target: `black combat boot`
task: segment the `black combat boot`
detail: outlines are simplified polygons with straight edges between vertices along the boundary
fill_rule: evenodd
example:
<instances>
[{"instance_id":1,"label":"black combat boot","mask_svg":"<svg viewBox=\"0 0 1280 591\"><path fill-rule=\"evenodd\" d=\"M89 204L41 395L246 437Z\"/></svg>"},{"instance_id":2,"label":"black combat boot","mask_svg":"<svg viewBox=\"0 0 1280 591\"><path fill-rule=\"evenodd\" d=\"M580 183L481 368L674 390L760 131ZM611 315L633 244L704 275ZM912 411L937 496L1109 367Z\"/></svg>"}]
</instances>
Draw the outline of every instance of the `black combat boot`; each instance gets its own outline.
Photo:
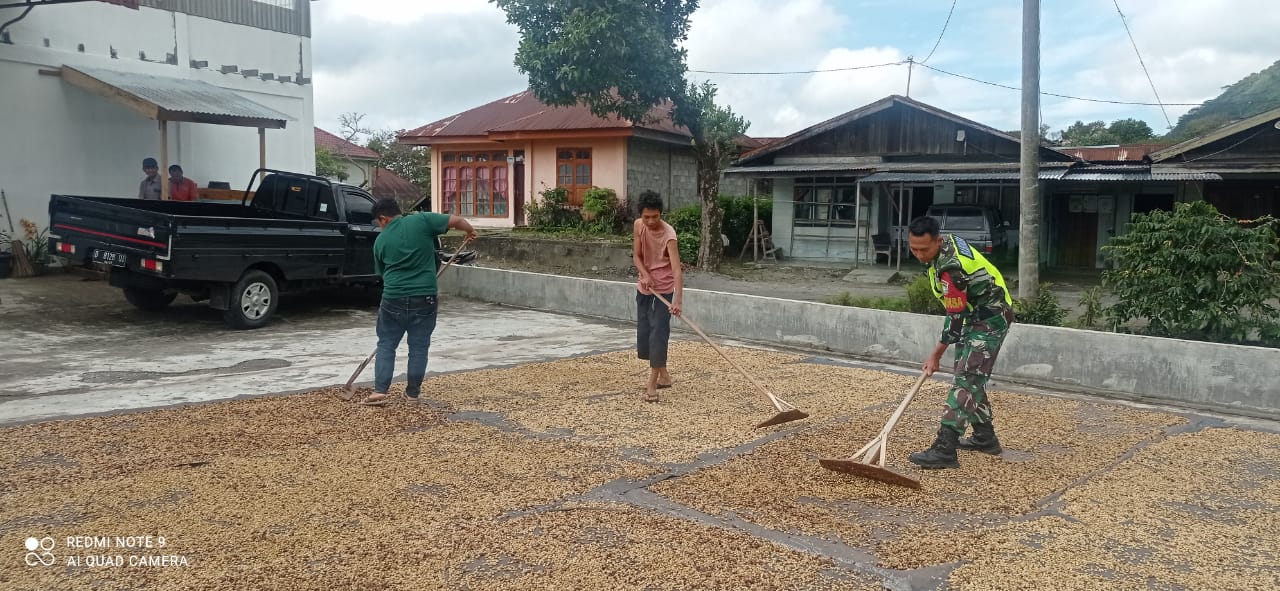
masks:
<instances>
[{"instance_id":1,"label":"black combat boot","mask_svg":"<svg viewBox=\"0 0 1280 591\"><path fill-rule=\"evenodd\" d=\"M977 451L993 455L998 455L1002 453L1002 448L994 432L994 427L992 423L972 423L973 432L971 437L961 438L956 446L960 449Z\"/></svg>"},{"instance_id":2,"label":"black combat boot","mask_svg":"<svg viewBox=\"0 0 1280 591\"><path fill-rule=\"evenodd\" d=\"M937 433L937 437L929 450L913 453L909 456L909 461L925 469L958 468L959 464L956 452L959 434L949 427L941 426Z\"/></svg>"}]
</instances>

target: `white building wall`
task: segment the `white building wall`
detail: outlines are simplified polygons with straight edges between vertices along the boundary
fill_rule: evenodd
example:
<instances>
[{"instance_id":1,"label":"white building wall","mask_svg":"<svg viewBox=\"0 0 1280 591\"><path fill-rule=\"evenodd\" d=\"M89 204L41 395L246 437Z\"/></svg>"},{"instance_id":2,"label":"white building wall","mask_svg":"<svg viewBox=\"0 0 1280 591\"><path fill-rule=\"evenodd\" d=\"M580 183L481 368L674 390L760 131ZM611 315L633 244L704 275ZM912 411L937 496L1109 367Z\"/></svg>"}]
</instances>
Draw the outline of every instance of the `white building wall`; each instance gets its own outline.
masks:
<instances>
[{"instance_id":1,"label":"white building wall","mask_svg":"<svg viewBox=\"0 0 1280 591\"><path fill-rule=\"evenodd\" d=\"M311 77L311 39L144 7L136 11L96 1L37 7L8 30L12 44L0 44L0 139L0 185L9 203L14 225L23 217L47 226L47 205L50 193L134 197L142 177L141 162L147 156L160 160L160 139L158 123L103 97L75 88L58 77L38 74L64 65L91 67L199 80L229 89L289 116L285 130L267 130L267 167L302 172L314 172L313 85L295 83L299 76ZM244 187L259 164L258 129L193 123L169 123L169 162L182 164L186 175L205 188L210 181L225 181L238 189ZM287 83L219 71L230 65L294 79ZM18 16L19 9L0 9L0 22ZM192 60L207 61L207 67L192 68ZM0 229L8 230L7 220L0 219Z\"/></svg>"}]
</instances>

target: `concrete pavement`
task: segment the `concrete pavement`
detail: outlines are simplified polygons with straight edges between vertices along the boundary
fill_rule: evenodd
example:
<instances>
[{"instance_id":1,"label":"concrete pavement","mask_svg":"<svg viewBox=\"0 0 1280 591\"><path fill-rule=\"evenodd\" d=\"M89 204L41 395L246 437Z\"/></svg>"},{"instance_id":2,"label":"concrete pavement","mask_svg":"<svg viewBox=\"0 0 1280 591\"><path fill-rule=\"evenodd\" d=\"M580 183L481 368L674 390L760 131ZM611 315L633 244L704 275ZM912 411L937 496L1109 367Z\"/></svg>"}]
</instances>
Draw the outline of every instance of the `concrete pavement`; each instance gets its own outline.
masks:
<instances>
[{"instance_id":1,"label":"concrete pavement","mask_svg":"<svg viewBox=\"0 0 1280 591\"><path fill-rule=\"evenodd\" d=\"M55 275L0 283L0 425L304 390L344 383L358 364L375 348L376 301L361 292L316 292L283 299L275 322L262 330L238 331L224 327L219 312L183 297L162 313L147 313L131 308L117 289L73 275ZM505 366L626 348L632 344L634 328L629 324L601 322L567 315L510 308L455 299L444 300L432 345L429 372L433 374ZM397 380L403 380L407 347L402 343L397 364ZM361 375L361 382L373 381L372 363Z\"/></svg>"}]
</instances>

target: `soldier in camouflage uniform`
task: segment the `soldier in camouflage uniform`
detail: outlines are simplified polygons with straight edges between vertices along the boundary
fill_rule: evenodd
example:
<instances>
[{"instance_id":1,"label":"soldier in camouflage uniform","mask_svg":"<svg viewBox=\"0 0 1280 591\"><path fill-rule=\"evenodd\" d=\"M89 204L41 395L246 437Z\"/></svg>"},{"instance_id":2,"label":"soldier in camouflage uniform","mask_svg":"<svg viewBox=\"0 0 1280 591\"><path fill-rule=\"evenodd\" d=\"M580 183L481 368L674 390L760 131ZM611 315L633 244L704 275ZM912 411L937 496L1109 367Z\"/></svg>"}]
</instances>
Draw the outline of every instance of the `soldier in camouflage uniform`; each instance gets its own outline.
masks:
<instances>
[{"instance_id":1,"label":"soldier in camouflage uniform","mask_svg":"<svg viewBox=\"0 0 1280 591\"><path fill-rule=\"evenodd\" d=\"M928 450L910 454L909 461L924 468L958 468L957 448L974 450L995 455L1003 451L994 432L992 412L985 388L1014 316L1010 294L998 269L960 237L941 234L939 222L931 217L919 217L909 225L909 245L917 259L928 265L928 275L935 295L942 301L947 314L940 342L922 368L927 376L939 369L942 355L950 345L955 344L954 385L949 393L936 440ZM970 423L973 427L973 437L960 439Z\"/></svg>"}]
</instances>

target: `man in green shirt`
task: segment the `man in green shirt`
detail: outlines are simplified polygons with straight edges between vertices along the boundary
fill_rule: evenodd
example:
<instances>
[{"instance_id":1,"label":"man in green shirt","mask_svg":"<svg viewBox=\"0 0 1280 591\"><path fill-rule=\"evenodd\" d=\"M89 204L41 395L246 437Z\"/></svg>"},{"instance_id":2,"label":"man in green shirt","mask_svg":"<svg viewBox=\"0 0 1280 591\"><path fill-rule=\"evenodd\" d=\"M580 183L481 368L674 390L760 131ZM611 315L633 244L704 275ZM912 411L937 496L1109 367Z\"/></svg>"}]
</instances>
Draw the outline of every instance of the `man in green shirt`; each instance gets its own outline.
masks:
<instances>
[{"instance_id":1,"label":"man in green shirt","mask_svg":"<svg viewBox=\"0 0 1280 591\"><path fill-rule=\"evenodd\" d=\"M997 455L1003 451L994 432L991 406L985 388L1014 317L1011 298L1000 270L959 236L941 234L939 221L930 217L919 217L910 223L908 241L913 255L928 267L927 271L934 294L942 301L947 314L941 339L921 369L927 377L939 368L942 355L950 345L955 344L954 385L950 391L936 440L929 449L911 454L908 460L924 468L958 468L957 448ZM973 427L973 437L960 439L969 424Z\"/></svg>"},{"instance_id":2,"label":"man in green shirt","mask_svg":"<svg viewBox=\"0 0 1280 591\"><path fill-rule=\"evenodd\" d=\"M384 198L375 204L372 212L376 222L382 230L373 247L376 273L382 277L383 289L376 327L378 342L376 350L374 393L362 400L361 404L378 405L385 403L394 371L396 351L403 337L408 336L408 360L406 394L410 401L417 402L427 369L430 340L436 324L438 290L436 278L436 237L452 229L463 230L469 238L475 238L475 231L466 219L456 216L427 212L404 215L396 201Z\"/></svg>"}]
</instances>

